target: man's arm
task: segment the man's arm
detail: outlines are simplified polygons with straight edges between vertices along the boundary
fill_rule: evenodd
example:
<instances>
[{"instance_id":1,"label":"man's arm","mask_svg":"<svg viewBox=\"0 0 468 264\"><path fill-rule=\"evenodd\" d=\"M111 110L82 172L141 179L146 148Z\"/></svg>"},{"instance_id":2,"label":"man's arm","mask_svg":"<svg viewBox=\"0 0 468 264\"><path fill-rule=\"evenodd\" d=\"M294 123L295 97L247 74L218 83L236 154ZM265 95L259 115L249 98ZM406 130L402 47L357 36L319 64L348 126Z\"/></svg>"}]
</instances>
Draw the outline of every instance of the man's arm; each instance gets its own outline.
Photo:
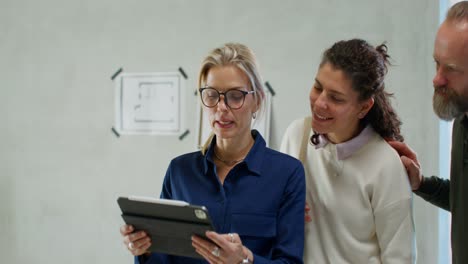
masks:
<instances>
[{"instance_id":1,"label":"man's arm","mask_svg":"<svg viewBox=\"0 0 468 264\"><path fill-rule=\"evenodd\" d=\"M449 202L450 180L439 178L435 176L428 178L423 176L421 172L420 164L417 158L417 154L405 143L396 141L389 141L388 143L397 151L406 169L412 190L419 196L431 203L450 212Z\"/></svg>"},{"instance_id":2,"label":"man's arm","mask_svg":"<svg viewBox=\"0 0 468 264\"><path fill-rule=\"evenodd\" d=\"M397 151L403 164L406 169L411 187L413 191L418 190L423 180L423 177L421 171L420 164L417 158L417 154L406 144L402 142L396 141L389 141L388 143Z\"/></svg>"},{"instance_id":3,"label":"man's arm","mask_svg":"<svg viewBox=\"0 0 468 264\"><path fill-rule=\"evenodd\" d=\"M446 179L442 179L433 175L432 177L424 177L420 186L419 189L414 191L417 195L421 197L425 200L445 210L450 211L449 199L450 187L450 180Z\"/></svg>"}]
</instances>

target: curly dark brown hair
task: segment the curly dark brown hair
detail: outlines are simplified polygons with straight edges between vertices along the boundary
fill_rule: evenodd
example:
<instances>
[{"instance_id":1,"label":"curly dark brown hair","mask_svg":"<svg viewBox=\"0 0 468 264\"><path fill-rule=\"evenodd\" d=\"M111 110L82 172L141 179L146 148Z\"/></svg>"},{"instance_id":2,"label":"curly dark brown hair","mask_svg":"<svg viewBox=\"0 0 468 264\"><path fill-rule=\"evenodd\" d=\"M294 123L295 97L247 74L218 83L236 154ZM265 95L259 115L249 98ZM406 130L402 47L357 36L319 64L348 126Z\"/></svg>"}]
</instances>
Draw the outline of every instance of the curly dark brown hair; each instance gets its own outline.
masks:
<instances>
[{"instance_id":1,"label":"curly dark brown hair","mask_svg":"<svg viewBox=\"0 0 468 264\"><path fill-rule=\"evenodd\" d=\"M365 100L370 98L374 98L374 105L368 113L365 118L361 119L361 125L370 124L377 133L384 138L394 140L403 141L404 139L400 132L400 128L402 123L390 103L390 98L394 95L385 91L384 79L390 64L389 60L390 56L387 53L387 47L384 43L375 48L365 41L361 39L352 39L337 42L324 52L320 67L327 63L331 64L333 68L343 71L347 77L351 80L353 89L359 93L359 100Z\"/></svg>"}]
</instances>

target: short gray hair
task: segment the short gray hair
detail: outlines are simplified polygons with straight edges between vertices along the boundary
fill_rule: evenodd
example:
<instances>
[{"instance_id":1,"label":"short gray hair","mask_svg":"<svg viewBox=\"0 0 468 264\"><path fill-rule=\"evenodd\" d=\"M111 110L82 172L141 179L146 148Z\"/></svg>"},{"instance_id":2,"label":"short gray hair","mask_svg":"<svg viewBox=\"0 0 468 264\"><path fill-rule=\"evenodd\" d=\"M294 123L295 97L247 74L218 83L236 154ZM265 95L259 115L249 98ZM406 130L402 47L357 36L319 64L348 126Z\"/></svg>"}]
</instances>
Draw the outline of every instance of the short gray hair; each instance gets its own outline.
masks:
<instances>
[{"instance_id":1,"label":"short gray hair","mask_svg":"<svg viewBox=\"0 0 468 264\"><path fill-rule=\"evenodd\" d=\"M468 1L462 1L457 3L450 8L447 13L446 20L452 22L464 22L462 21L468 22Z\"/></svg>"}]
</instances>

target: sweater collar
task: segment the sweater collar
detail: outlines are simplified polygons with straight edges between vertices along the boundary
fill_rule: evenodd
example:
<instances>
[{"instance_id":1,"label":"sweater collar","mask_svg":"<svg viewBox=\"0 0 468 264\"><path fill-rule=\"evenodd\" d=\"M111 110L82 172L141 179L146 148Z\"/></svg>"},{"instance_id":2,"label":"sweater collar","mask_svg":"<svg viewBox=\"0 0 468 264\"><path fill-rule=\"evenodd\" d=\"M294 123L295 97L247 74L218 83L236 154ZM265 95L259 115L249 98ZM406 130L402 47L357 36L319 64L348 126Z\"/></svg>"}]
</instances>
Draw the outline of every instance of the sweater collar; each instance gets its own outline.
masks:
<instances>
[{"instance_id":1,"label":"sweater collar","mask_svg":"<svg viewBox=\"0 0 468 264\"><path fill-rule=\"evenodd\" d=\"M329 141L325 136L321 134L320 136L319 144L315 146L316 149L323 148L328 144L332 144L336 146L338 160L344 160L348 158L357 151L369 141L374 133L375 133L373 129L369 124L360 132L360 134L353 138L345 142L335 144Z\"/></svg>"}]
</instances>

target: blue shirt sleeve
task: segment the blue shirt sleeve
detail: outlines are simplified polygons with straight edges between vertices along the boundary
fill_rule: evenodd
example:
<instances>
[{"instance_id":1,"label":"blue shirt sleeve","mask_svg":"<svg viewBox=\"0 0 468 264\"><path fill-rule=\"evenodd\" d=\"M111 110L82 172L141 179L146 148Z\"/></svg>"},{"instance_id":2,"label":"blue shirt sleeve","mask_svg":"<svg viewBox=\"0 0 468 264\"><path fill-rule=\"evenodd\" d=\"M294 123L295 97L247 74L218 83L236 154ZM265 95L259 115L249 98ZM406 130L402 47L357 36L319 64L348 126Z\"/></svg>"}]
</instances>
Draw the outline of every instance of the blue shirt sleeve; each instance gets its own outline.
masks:
<instances>
[{"instance_id":1,"label":"blue shirt sleeve","mask_svg":"<svg viewBox=\"0 0 468 264\"><path fill-rule=\"evenodd\" d=\"M289 179L283 198L278 215L277 237L277 241L272 253L272 260L260 256L254 255L254 263L258 264L269 263L303 263L304 237L304 221L305 199L305 175L303 166L299 163L296 169Z\"/></svg>"},{"instance_id":2,"label":"blue shirt sleeve","mask_svg":"<svg viewBox=\"0 0 468 264\"><path fill-rule=\"evenodd\" d=\"M147 258L145 262L141 262L140 259L141 258L137 256L136 255L134 259L135 259L134 263L137 264L169 264L171 263L169 258L170 256L163 254L159 254L153 253Z\"/></svg>"}]
</instances>

